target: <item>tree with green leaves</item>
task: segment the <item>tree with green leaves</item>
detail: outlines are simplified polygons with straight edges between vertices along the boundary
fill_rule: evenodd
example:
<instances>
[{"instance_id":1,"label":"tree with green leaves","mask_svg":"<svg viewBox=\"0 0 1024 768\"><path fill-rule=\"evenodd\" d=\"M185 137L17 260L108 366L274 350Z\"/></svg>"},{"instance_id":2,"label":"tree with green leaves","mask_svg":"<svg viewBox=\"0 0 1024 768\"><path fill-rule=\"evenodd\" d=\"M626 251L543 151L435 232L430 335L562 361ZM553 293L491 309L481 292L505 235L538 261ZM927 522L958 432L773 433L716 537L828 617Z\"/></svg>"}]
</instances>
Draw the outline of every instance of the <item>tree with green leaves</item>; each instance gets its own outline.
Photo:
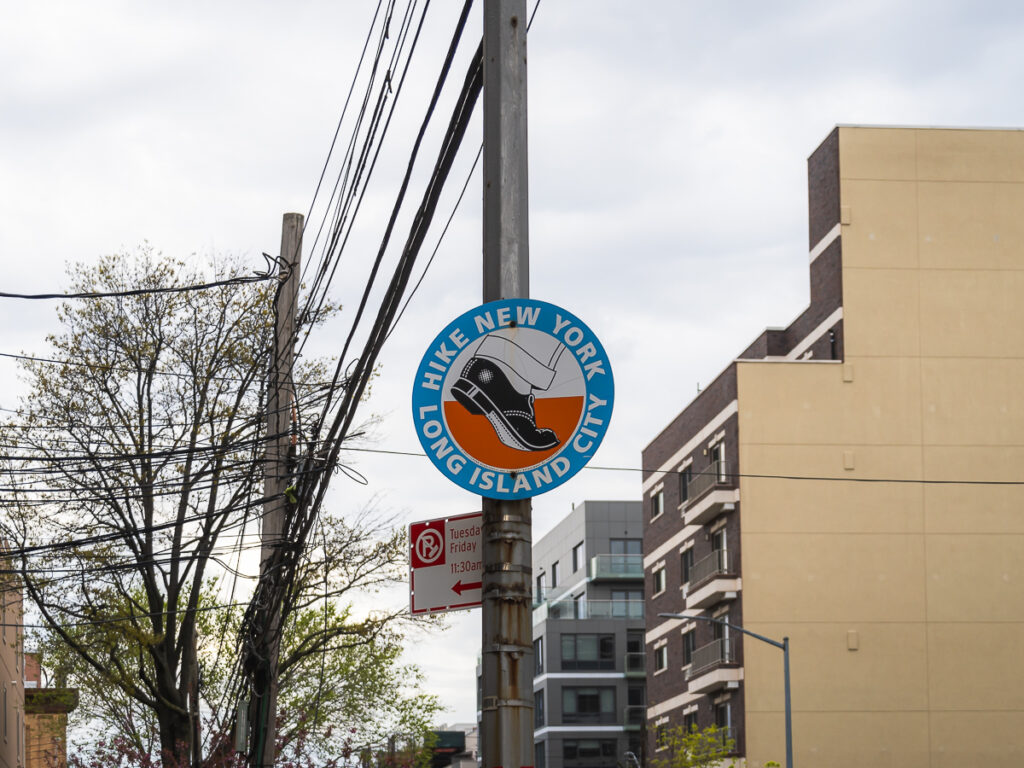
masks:
<instances>
[{"instance_id":1,"label":"tree with green leaves","mask_svg":"<svg viewBox=\"0 0 1024 768\"><path fill-rule=\"evenodd\" d=\"M709 768L720 765L735 751L735 740L729 735L729 731L714 725L699 730L695 724L688 728L683 724L659 730L656 756L648 760L652 768ZM729 766L736 765L730 761Z\"/></svg>"},{"instance_id":2,"label":"tree with green leaves","mask_svg":"<svg viewBox=\"0 0 1024 768\"><path fill-rule=\"evenodd\" d=\"M206 270L143 249L71 268L71 293L87 295L65 301L57 312L63 330L50 336L47 357L22 362L27 395L2 427L7 493L0 527L27 597L41 623L45 662L82 690L82 713L116 730L135 751L168 766L200 766L223 754L234 722L243 652L234 642L247 587L235 575L258 559L267 409L266 381L273 328L274 282L245 273L236 261L211 262ZM282 725L282 750L301 736L306 748L328 748L326 722L359 730L394 721L418 728L437 704L414 688L396 697L388 676L416 675L396 662L404 611L358 610L356 597L386 589L404 578L404 537L364 515L349 516L320 509L317 545L309 547L295 573L294 608L282 629L282 709L293 721ZM294 440L317 420L328 377L326 361L305 360L294 372ZM320 323L335 310L329 306L315 314ZM363 664L382 670L376 680Z\"/></svg>"}]
</instances>

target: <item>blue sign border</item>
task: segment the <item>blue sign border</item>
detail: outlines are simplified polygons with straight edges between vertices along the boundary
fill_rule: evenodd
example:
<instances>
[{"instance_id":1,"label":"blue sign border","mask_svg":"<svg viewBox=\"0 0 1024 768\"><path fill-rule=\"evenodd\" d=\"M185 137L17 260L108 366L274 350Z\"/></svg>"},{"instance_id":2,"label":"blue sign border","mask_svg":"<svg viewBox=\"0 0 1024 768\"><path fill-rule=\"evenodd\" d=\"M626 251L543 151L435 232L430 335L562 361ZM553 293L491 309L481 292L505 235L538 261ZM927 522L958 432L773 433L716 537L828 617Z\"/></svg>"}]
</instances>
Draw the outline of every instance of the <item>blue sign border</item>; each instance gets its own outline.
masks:
<instances>
[{"instance_id":1,"label":"blue sign border","mask_svg":"<svg viewBox=\"0 0 1024 768\"><path fill-rule=\"evenodd\" d=\"M464 313L446 326L431 343L418 366L412 392L412 416L418 439L431 462L451 481L471 493L494 499L523 499L552 490L571 478L591 460L607 432L614 404L614 382L610 361L598 338L588 326L572 313L556 305L531 299L508 299L483 304ZM498 470L477 461L463 452L450 433L443 417L443 382L454 359L451 353L454 344L460 350L491 332L491 327L478 332L475 319L485 314L496 321L496 327L511 327L519 316L535 317L537 323L523 326L537 330L564 344L574 354L589 344L593 345L580 368L584 372L585 392L584 415L572 436L562 441L560 450L536 466L521 470ZM573 344L568 343L564 333L575 327L582 331L582 337ZM520 313L523 309L540 310L534 314Z\"/></svg>"}]
</instances>

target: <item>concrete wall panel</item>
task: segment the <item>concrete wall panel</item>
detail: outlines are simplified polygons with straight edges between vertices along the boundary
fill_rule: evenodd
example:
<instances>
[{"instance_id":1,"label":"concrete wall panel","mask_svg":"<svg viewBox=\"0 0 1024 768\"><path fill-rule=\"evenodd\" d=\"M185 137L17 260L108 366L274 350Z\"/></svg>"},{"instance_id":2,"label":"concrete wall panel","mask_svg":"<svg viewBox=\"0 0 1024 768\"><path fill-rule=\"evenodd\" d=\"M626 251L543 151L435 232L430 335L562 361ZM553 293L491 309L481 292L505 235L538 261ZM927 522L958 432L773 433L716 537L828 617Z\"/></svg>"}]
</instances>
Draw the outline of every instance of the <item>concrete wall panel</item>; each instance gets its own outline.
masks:
<instances>
[{"instance_id":1,"label":"concrete wall panel","mask_svg":"<svg viewBox=\"0 0 1024 768\"><path fill-rule=\"evenodd\" d=\"M848 210L850 224L842 227L843 255L844 267L873 267L914 269L918 267L917 184L912 181L851 180L844 176L841 181L841 209Z\"/></svg>"},{"instance_id":2,"label":"concrete wall panel","mask_svg":"<svg viewBox=\"0 0 1024 768\"><path fill-rule=\"evenodd\" d=\"M1019 216L1024 201L1024 185L1019 183L965 182L921 182L918 186L918 227L921 267L936 269L1021 269L1020 254L1024 244L1024 217Z\"/></svg>"},{"instance_id":3,"label":"concrete wall panel","mask_svg":"<svg viewBox=\"0 0 1024 768\"><path fill-rule=\"evenodd\" d=\"M925 621L924 562L923 536L911 534L759 534L744 532L743 597L746 620L753 622L788 620L797 623L809 621Z\"/></svg>"}]
</instances>

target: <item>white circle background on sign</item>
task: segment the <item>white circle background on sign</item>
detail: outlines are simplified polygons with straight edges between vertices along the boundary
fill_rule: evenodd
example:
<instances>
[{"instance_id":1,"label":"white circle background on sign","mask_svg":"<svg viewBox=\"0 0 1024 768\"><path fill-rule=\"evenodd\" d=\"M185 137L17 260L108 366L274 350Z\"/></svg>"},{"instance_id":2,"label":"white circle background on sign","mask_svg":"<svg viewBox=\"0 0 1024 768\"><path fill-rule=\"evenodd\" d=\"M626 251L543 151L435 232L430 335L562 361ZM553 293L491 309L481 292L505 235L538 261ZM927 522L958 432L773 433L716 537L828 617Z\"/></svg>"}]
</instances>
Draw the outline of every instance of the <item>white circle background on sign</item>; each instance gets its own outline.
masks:
<instances>
[{"instance_id":1,"label":"white circle background on sign","mask_svg":"<svg viewBox=\"0 0 1024 768\"><path fill-rule=\"evenodd\" d=\"M415 545L415 550L417 555L425 564L429 564L433 563L440 558L444 551L444 544L441 535L434 529L428 529L422 531L417 538ZM428 550L432 554L427 554Z\"/></svg>"}]
</instances>

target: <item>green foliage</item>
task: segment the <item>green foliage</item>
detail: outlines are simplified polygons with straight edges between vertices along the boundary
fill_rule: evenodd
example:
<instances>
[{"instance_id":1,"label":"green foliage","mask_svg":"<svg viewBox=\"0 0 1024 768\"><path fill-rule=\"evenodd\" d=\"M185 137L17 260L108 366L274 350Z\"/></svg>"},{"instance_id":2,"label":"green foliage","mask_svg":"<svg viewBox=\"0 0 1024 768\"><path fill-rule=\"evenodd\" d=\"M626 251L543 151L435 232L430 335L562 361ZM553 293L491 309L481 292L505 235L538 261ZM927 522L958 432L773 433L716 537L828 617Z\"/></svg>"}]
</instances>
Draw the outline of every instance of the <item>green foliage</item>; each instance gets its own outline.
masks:
<instances>
[{"instance_id":1,"label":"green foliage","mask_svg":"<svg viewBox=\"0 0 1024 768\"><path fill-rule=\"evenodd\" d=\"M722 764L735 749L735 741L729 737L727 730L714 725L699 730L695 724L689 730L683 725L677 725L659 732L657 755L648 760L652 768L708 768ZM736 765L730 761L729 766Z\"/></svg>"}]
</instances>

